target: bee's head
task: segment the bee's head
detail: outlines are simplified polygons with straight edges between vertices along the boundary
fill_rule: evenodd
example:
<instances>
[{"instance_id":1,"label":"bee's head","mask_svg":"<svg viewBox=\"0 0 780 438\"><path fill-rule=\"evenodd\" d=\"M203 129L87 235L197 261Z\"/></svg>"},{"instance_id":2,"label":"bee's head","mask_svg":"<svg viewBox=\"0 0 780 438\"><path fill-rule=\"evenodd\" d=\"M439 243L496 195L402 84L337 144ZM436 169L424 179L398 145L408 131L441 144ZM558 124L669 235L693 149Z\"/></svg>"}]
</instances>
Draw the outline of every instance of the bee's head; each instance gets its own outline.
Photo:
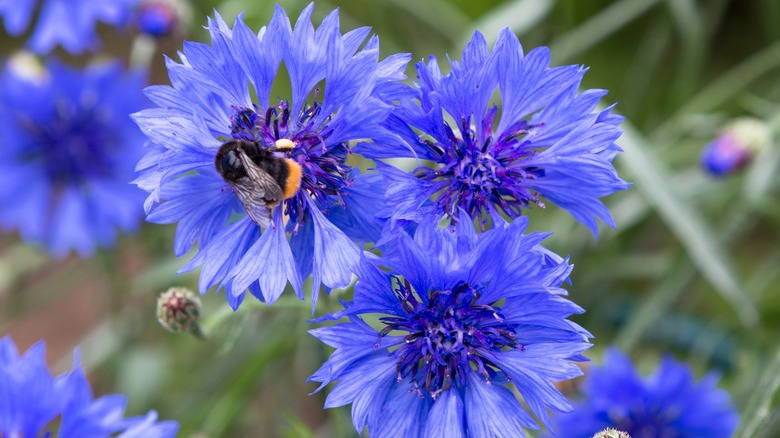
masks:
<instances>
[{"instance_id":1,"label":"bee's head","mask_svg":"<svg viewBox=\"0 0 780 438\"><path fill-rule=\"evenodd\" d=\"M224 143L220 148L215 158L215 163L216 169L223 177L226 181L232 181L247 176L246 170L239 154L244 153L242 150L242 141L231 140Z\"/></svg>"}]
</instances>

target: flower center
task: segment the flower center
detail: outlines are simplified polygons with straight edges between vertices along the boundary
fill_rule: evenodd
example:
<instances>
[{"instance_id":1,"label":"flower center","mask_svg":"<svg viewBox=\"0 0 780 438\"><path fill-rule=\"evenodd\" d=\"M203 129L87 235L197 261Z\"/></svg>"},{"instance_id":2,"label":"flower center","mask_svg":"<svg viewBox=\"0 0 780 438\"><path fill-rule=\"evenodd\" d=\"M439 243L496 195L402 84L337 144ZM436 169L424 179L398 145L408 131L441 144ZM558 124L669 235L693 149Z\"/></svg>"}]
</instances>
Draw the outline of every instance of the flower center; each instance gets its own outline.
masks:
<instances>
[{"instance_id":1,"label":"flower center","mask_svg":"<svg viewBox=\"0 0 780 438\"><path fill-rule=\"evenodd\" d=\"M452 223L457 223L460 208L468 212L470 217L479 218L483 230L492 213L503 213L513 219L521 215L523 209L532 204L543 206L536 193L532 192L524 183L544 175L544 170L535 166L529 161L536 153L527 135L531 126L525 120L515 124L497 139L492 136L492 125L496 110L495 106L486 115L482 128L483 135L479 137L471 126L471 117L461 118L459 137L446 122L445 127L449 142L439 143L422 139L438 156L436 169L422 166L415 169L415 176L433 183L434 189L434 202L437 208L448 216Z\"/></svg>"},{"instance_id":2,"label":"flower center","mask_svg":"<svg viewBox=\"0 0 780 438\"><path fill-rule=\"evenodd\" d=\"M281 101L277 105L269 108L263 113L258 113L257 108L236 108L236 114L231 117L231 138L257 141L260 147L274 148L278 140L288 140L295 144L293 148L277 152L297 162L301 167L302 173L300 190L292 197L284 201L285 213L297 227L303 219L308 206L307 197L315 200L321 210L326 210L336 203L344 205L341 189L349 184L348 178L351 168L345 164L349 150L346 142L328 146L324 142L334 132L327 126L330 116L326 117L324 122L319 121L321 106L317 102L303 109L297 117L292 117L287 101Z\"/></svg>"},{"instance_id":3,"label":"flower center","mask_svg":"<svg viewBox=\"0 0 780 438\"><path fill-rule=\"evenodd\" d=\"M660 407L642 407L631 409L626 416L621 414L611 413L609 418L615 427L627 433L632 437L643 438L659 437L666 438L676 438L682 435L674 430L673 424L677 415Z\"/></svg>"},{"instance_id":4,"label":"flower center","mask_svg":"<svg viewBox=\"0 0 780 438\"><path fill-rule=\"evenodd\" d=\"M501 370L488 358L494 354L508 349L523 348L517 341L514 329L504 321L497 306L477 303L480 295L478 291L462 281L450 290L431 290L426 299L420 299L405 279L396 278L396 296L402 301L404 310L408 313L408 317L385 317L380 320L387 325L379 336L384 336L393 331L409 332L404 338L405 343L392 353L395 357L399 382L405 377L410 378L421 397L423 387L435 398L453 385L460 386L466 384L468 372L479 372L489 382Z\"/></svg>"},{"instance_id":5,"label":"flower center","mask_svg":"<svg viewBox=\"0 0 780 438\"><path fill-rule=\"evenodd\" d=\"M30 120L23 120L22 125L32 140L21 157L22 160L36 163L44 168L45 173L54 185L68 185L79 184L87 180L113 175L113 161L112 156L118 145L117 137L110 129L106 129L106 123L101 120L101 114L97 109L89 108L70 109L61 108L55 117L43 123Z\"/></svg>"}]
</instances>

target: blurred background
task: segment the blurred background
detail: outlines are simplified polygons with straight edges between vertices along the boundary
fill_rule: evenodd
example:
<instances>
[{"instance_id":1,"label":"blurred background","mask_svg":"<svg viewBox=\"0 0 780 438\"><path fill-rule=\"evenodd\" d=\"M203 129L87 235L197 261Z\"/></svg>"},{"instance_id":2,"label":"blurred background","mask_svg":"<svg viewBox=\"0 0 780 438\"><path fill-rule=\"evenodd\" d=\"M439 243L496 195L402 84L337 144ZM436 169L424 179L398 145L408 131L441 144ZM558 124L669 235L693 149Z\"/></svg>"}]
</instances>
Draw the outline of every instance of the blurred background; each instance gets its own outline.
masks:
<instances>
[{"instance_id":1,"label":"blurred background","mask_svg":"<svg viewBox=\"0 0 780 438\"><path fill-rule=\"evenodd\" d=\"M456 59L476 28L492 43L501 28L508 26L519 35L526 51L541 45L550 46L554 65L581 64L590 67L582 87L609 89L604 105L617 103L616 111L626 117L617 169L633 188L605 199L619 228L602 230L598 240L555 205L531 211L531 228L555 232L546 245L575 264L569 297L588 312L572 318L594 334L594 347L587 353L597 363L606 346L617 345L632 355L644 372L654 368L660 355L668 351L693 366L699 376L712 369L723 375L721 386L729 391L743 418L736 436L780 437L777 392L780 382L780 216L778 164L780 160L780 3L775 0L622 0L618 1L490 0L369 0L365 1L316 1L314 23L339 6L342 31L368 25L380 36L382 53L411 52L414 63L433 53L442 60L447 53ZM305 380L332 352L308 334L311 303L298 301L288 292L271 309L249 297L236 314L212 290L203 297L202 324L209 335L206 340L165 332L155 319L157 294L174 285L197 290L197 273L175 274L189 257L173 257L174 226L145 224L138 235L122 237L118 245L87 260L72 255L61 260L51 258L44 249L27 245L15 234L0 234L0 332L11 335L21 350L45 338L50 362L59 373L71 367L73 347L80 346L95 394L124 393L129 397L128 414L137 415L156 408L162 418L179 420L181 437L355 437L348 408L323 411L324 393L307 395L317 387ZM209 42L205 21L215 8L230 24L240 11L254 30L270 20L274 2L242 0L192 1L192 18L182 33L160 39L152 46L150 83L168 83L162 54L175 58L183 39ZM766 131L766 138L748 142L743 166L715 175L700 164L701 151L739 119L752 118L749 132ZM130 59L136 34L104 26L100 28L105 54ZM22 46L24 39L4 37L0 48L3 59ZM309 1L279 1L293 20ZM317 315L337 308L339 291L320 301ZM89 57L74 57L63 52L56 55L70 64L83 64ZM577 380L561 386L571 394L576 393Z\"/></svg>"}]
</instances>

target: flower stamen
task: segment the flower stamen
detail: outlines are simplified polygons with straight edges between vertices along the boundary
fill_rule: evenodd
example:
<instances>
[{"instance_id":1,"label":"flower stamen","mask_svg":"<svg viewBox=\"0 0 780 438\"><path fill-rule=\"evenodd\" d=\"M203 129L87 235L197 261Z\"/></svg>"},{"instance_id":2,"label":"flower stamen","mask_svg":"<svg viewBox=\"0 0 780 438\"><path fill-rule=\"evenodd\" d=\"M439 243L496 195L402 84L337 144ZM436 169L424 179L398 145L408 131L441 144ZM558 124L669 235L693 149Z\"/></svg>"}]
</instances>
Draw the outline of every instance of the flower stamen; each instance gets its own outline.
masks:
<instances>
[{"instance_id":1,"label":"flower stamen","mask_svg":"<svg viewBox=\"0 0 780 438\"><path fill-rule=\"evenodd\" d=\"M500 370L489 358L493 353L521 347L516 341L515 331L500 315L500 307L477 302L480 297L479 290L461 281L450 290L430 290L426 299L417 295L407 280L397 278L396 296L401 300L402 308L408 313L407 317L385 317L380 320L388 325L378 334L381 338L396 330L408 332L404 337L404 343L392 353L396 360L396 369L399 382L408 376L416 387L425 388L434 400L453 385L463 385L466 381L466 373L476 371L488 381Z\"/></svg>"}]
</instances>

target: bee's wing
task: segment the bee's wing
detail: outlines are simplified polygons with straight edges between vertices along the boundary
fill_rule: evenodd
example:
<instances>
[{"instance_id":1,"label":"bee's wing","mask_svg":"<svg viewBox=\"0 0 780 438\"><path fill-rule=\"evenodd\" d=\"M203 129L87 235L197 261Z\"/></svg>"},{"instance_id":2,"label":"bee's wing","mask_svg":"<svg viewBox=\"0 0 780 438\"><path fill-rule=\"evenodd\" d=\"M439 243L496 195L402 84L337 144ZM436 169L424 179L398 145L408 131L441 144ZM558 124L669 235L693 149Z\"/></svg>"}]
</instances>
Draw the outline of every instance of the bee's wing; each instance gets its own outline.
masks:
<instances>
[{"instance_id":1,"label":"bee's wing","mask_svg":"<svg viewBox=\"0 0 780 438\"><path fill-rule=\"evenodd\" d=\"M236 181L231 184L232 187L251 219L264 229L270 223L271 215L271 209L277 205L283 198L283 190L273 178L259 167L245 154L242 151L239 156L247 173L247 176Z\"/></svg>"},{"instance_id":2,"label":"bee's wing","mask_svg":"<svg viewBox=\"0 0 780 438\"><path fill-rule=\"evenodd\" d=\"M264 228L270 223L271 217L271 210L263 200L264 190L247 177L245 177L231 183L230 185L242 204L250 218L261 227Z\"/></svg>"}]
</instances>

